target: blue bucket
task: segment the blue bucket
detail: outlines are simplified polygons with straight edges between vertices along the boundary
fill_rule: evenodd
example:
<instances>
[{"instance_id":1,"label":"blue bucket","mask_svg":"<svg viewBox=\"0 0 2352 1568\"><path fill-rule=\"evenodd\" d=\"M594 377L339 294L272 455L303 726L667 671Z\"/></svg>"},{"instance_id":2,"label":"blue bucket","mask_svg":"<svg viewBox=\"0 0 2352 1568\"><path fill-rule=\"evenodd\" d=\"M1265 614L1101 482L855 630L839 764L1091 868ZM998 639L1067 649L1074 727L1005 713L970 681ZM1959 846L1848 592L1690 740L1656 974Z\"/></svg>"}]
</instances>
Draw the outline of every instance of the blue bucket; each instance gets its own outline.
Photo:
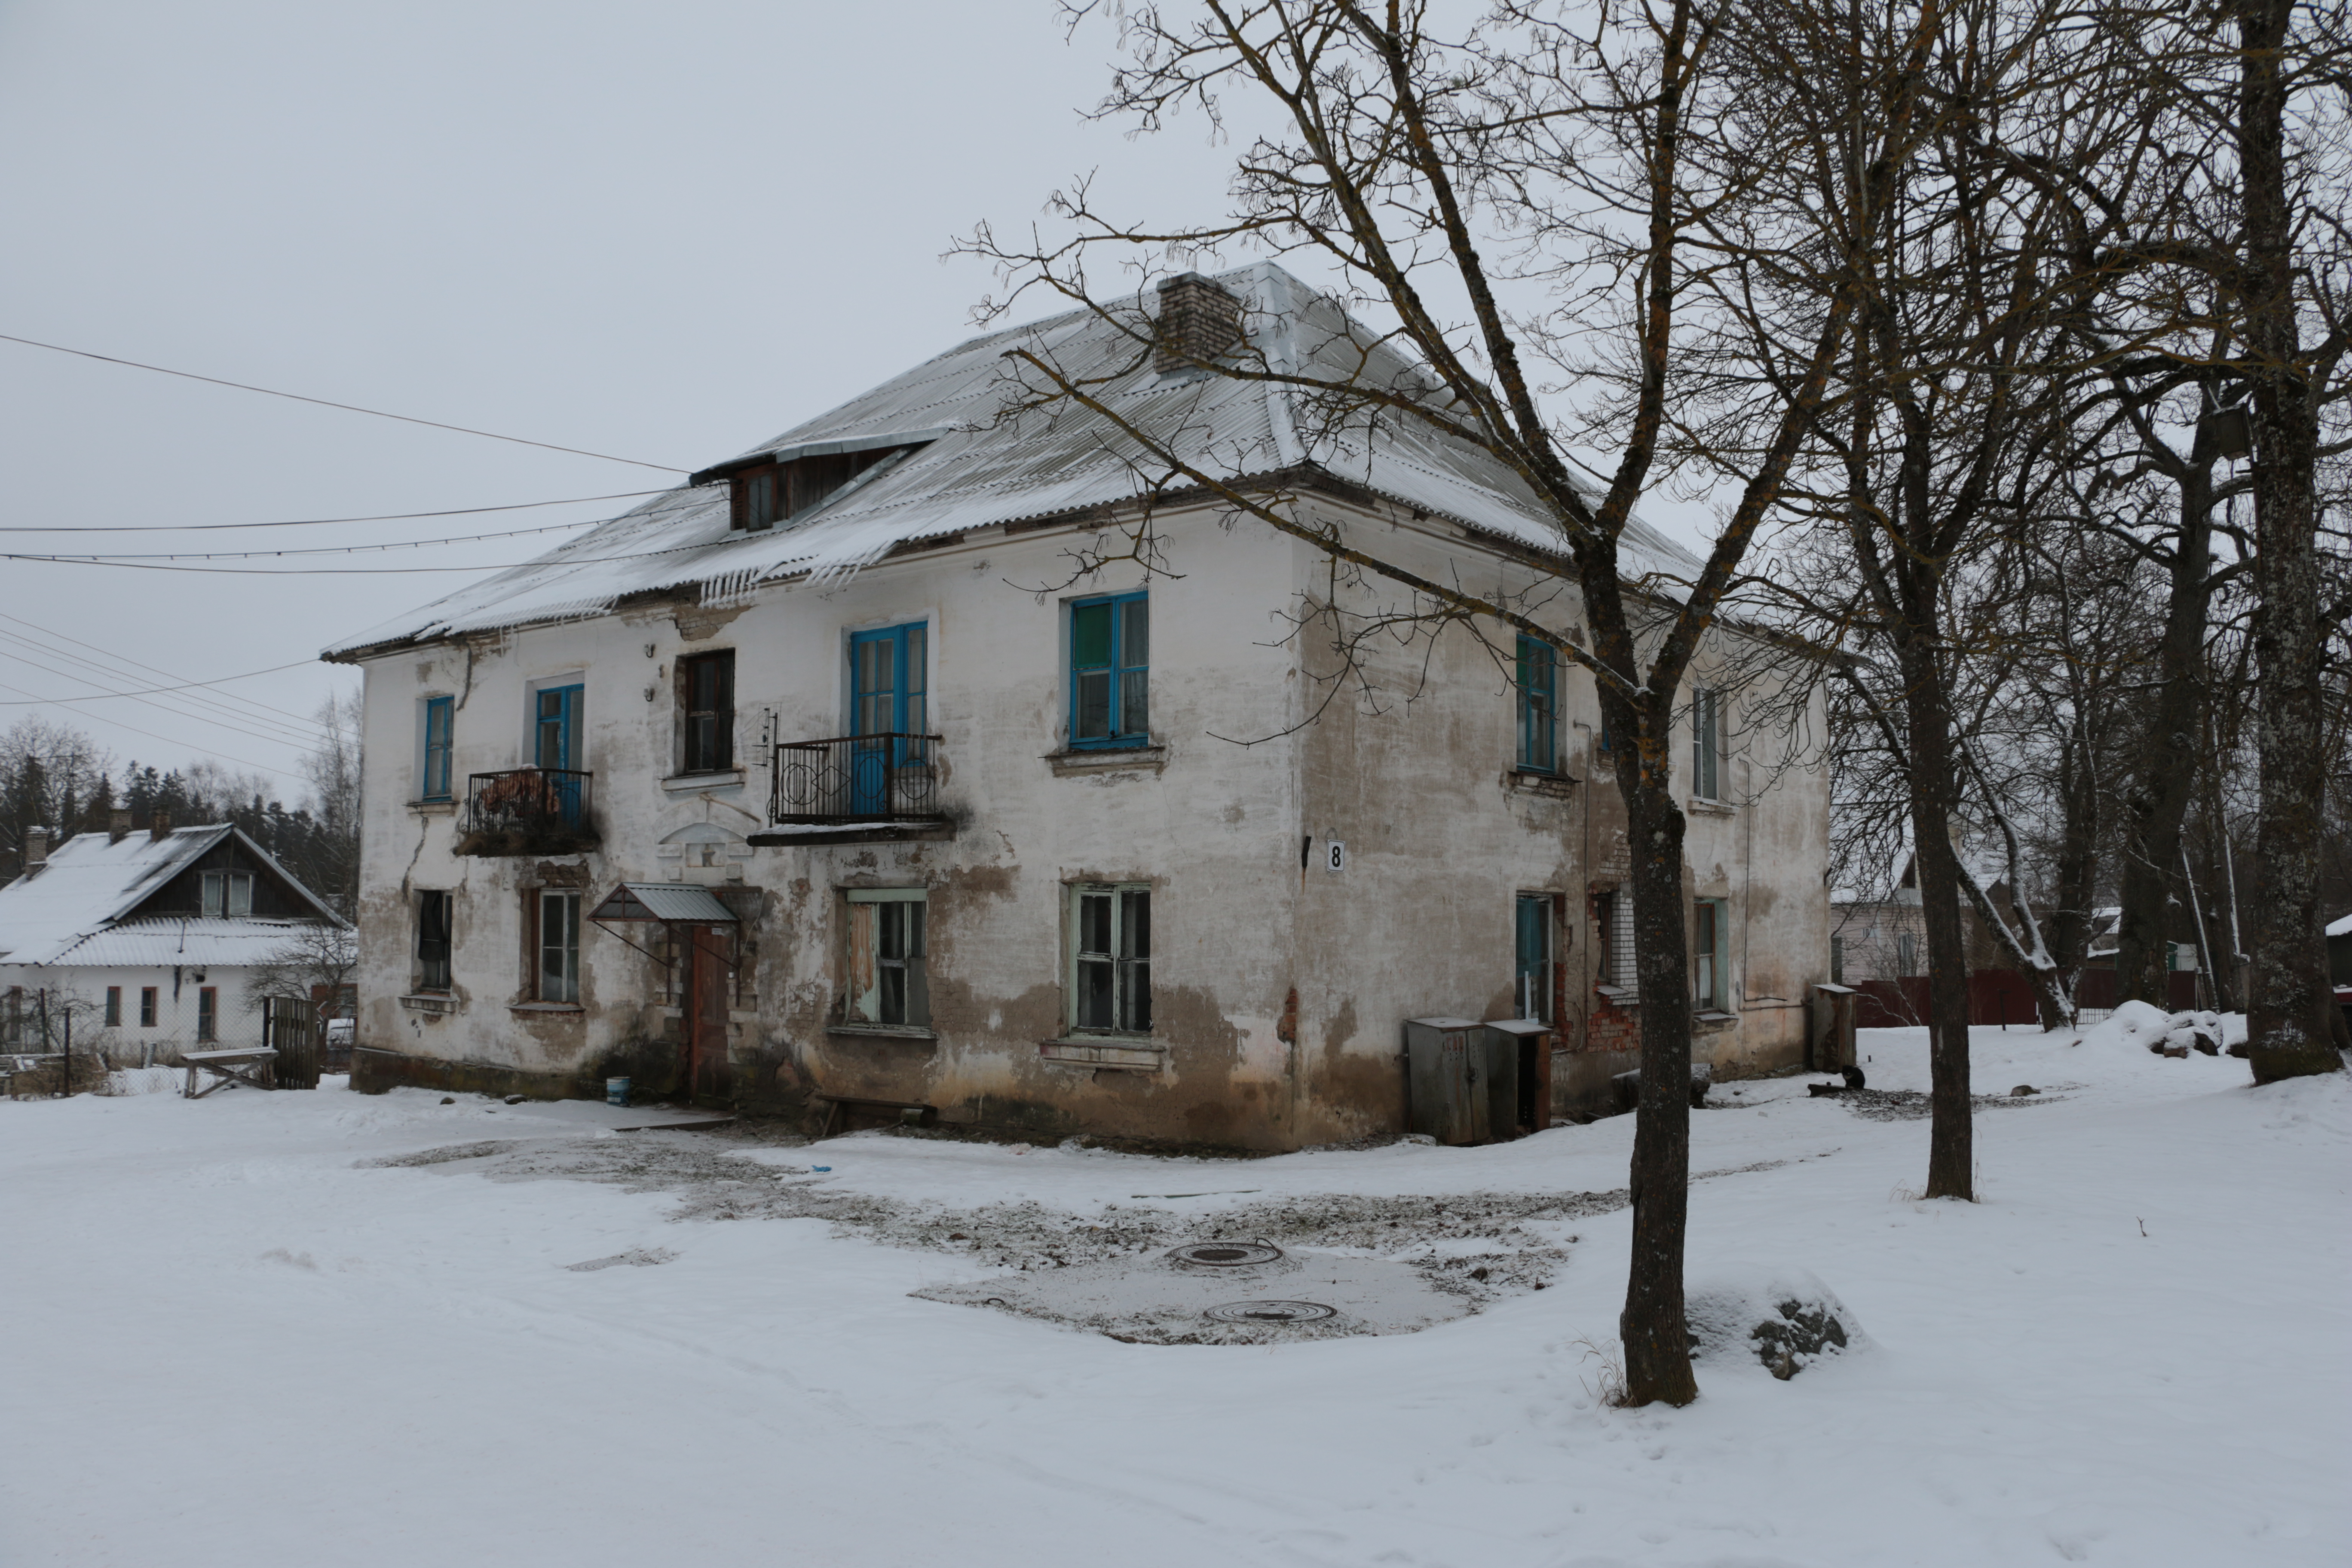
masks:
<instances>
[{"instance_id":1,"label":"blue bucket","mask_svg":"<svg viewBox=\"0 0 2352 1568\"><path fill-rule=\"evenodd\" d=\"M627 1107L632 1079L625 1077L608 1078L605 1085L607 1103L618 1107Z\"/></svg>"}]
</instances>

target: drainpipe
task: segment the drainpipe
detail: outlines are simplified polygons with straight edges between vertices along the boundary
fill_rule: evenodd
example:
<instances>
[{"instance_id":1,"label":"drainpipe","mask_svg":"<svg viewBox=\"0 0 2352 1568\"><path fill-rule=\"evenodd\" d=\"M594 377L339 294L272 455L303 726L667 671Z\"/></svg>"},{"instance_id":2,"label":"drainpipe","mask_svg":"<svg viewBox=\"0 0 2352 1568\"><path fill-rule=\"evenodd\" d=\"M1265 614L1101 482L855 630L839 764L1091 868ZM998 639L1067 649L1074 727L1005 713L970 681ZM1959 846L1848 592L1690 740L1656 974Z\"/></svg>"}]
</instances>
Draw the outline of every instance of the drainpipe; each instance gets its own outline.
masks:
<instances>
[{"instance_id":1,"label":"drainpipe","mask_svg":"<svg viewBox=\"0 0 2352 1568\"><path fill-rule=\"evenodd\" d=\"M1587 774L1581 793L1582 816L1580 876L1580 927L1591 924L1591 794L1599 770L1594 754L1595 734L1593 727L1571 719L1571 726L1587 732ZM1579 991L1577 1045L1580 1052L1589 1048L1592 987L1598 982L1591 968L1593 945L1589 934L1580 954L1580 972L1584 977Z\"/></svg>"}]
</instances>

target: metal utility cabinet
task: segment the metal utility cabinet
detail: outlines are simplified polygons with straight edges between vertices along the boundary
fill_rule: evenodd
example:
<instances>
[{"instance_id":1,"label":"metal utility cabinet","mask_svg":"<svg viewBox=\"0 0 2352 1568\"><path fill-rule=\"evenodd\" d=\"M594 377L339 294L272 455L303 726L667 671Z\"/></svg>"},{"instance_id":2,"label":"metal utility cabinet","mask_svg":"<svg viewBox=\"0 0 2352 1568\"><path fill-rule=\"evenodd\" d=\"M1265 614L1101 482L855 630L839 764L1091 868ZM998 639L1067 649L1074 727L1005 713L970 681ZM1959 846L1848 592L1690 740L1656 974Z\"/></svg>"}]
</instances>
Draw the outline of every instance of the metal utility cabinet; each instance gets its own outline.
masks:
<instances>
[{"instance_id":1,"label":"metal utility cabinet","mask_svg":"<svg viewBox=\"0 0 2352 1568\"><path fill-rule=\"evenodd\" d=\"M1834 1071L1856 1064L1855 1043L1857 989L1836 984L1820 984L1813 986L1808 1036L1807 1068L1813 1071Z\"/></svg>"},{"instance_id":2,"label":"metal utility cabinet","mask_svg":"<svg viewBox=\"0 0 2352 1568\"><path fill-rule=\"evenodd\" d=\"M1431 1136L1444 1145L1467 1145L1488 1141L1492 1112L1487 1068L1488 1045L1486 1026L1477 1021L1453 1017L1409 1019L1405 1024L1411 1131Z\"/></svg>"},{"instance_id":3,"label":"metal utility cabinet","mask_svg":"<svg viewBox=\"0 0 2352 1568\"><path fill-rule=\"evenodd\" d=\"M1496 1140L1513 1139L1548 1129L1550 1124L1551 1104L1550 1079L1551 1026L1539 1020L1523 1018L1488 1021L1482 1026L1486 1037L1490 1135Z\"/></svg>"}]
</instances>

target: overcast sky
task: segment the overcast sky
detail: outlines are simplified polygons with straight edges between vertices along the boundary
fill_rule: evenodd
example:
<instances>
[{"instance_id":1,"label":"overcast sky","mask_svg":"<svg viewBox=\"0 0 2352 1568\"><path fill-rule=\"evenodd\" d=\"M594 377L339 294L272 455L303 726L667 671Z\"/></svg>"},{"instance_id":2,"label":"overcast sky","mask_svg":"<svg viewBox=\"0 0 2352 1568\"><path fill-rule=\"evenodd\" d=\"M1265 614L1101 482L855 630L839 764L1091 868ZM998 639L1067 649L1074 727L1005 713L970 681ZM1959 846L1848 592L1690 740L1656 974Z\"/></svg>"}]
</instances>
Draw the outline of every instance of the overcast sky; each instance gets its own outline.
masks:
<instances>
[{"instance_id":1,"label":"overcast sky","mask_svg":"<svg viewBox=\"0 0 2352 1568\"><path fill-rule=\"evenodd\" d=\"M1217 211L1225 158L1196 129L1138 142L1077 115L1102 92L1114 38L1098 26L1067 43L1048 0L951 4L669 3L663 5L487 0L374 6L223 0L205 5L10 0L0 7L0 333L688 469L733 455L968 335L987 270L940 255L981 220L1025 225L1053 188L1094 167L1141 213ZM270 521L489 506L662 488L659 471L404 425L0 342L0 523L10 529ZM291 773L307 713L357 672L308 662L321 645L467 582L467 573L268 576L0 561L0 726L35 711L82 727L123 761L177 765L205 754ZM225 551L430 539L608 515L627 502L592 507L248 531L0 534L5 551ZM409 552L208 566L481 567L527 559L559 535ZM27 706L26 700L211 679L292 664L220 689L267 707L209 714L194 693Z\"/></svg>"},{"instance_id":2,"label":"overcast sky","mask_svg":"<svg viewBox=\"0 0 2352 1568\"><path fill-rule=\"evenodd\" d=\"M1110 210L1168 224L1218 216L1230 157L1194 120L1139 141L1080 116L1103 93L1117 39L1099 21L1066 39L1052 0L895 3L415 0L387 7L299 1L0 0L0 334L688 470L728 458L970 336L971 309L994 283L980 262L940 258L980 221L1015 230L1037 218L1051 191L1088 172ZM0 552L173 552L433 540L611 516L629 501L319 527L188 531L197 526L483 508L663 488L675 475L235 391L0 341ZM178 766L203 755L275 771L289 800L315 708L358 674L312 661L320 647L549 547L542 534L379 554L119 566L0 562L0 726L36 712L83 728L123 762ZM87 694L216 679L286 666L210 691L88 700ZM132 524L178 529L143 533L20 532Z\"/></svg>"}]
</instances>

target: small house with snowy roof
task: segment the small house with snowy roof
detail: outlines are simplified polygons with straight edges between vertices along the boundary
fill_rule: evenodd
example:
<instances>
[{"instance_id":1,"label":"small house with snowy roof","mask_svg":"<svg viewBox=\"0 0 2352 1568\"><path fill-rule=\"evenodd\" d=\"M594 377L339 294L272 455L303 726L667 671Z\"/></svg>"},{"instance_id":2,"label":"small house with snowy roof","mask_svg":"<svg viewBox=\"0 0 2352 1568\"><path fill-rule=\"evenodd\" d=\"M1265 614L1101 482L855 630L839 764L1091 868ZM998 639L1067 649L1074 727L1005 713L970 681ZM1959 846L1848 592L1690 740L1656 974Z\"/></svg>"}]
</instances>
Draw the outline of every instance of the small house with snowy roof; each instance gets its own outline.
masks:
<instances>
[{"instance_id":1,"label":"small house with snowy roof","mask_svg":"<svg viewBox=\"0 0 2352 1568\"><path fill-rule=\"evenodd\" d=\"M360 1089L406 1084L549 1095L634 1091L815 1114L832 1126L898 1120L1273 1150L1405 1130L1413 1123L1402 1053L1407 1019L1531 1020L1494 1100L1507 1133L1609 1099L1638 1041L1624 829L1591 679L1541 641L1465 623L1340 640L1395 599L1393 585L1231 509L1184 470L1251 489L1425 576L1528 597L1576 638L1581 612L1552 526L1517 477L1478 448L1408 422L1324 420L1297 384L1223 377L1203 365L1244 351L1306 379L1362 377L1434 396L1423 374L1332 301L1265 263L973 339L546 553L327 650L365 672ZM1699 662L1679 764L1687 801L1692 994L1702 1053L1727 1076L1800 1062L1809 986L1826 978L1828 787L1791 727L1707 682L1721 647ZM1635 523L1623 539L1625 569L1659 595L1698 569L1666 536ZM1037 396L1041 363L1086 389L1079 400Z\"/></svg>"},{"instance_id":2,"label":"small house with snowy roof","mask_svg":"<svg viewBox=\"0 0 2352 1568\"><path fill-rule=\"evenodd\" d=\"M0 1052L45 1053L63 1048L69 1017L72 1047L121 1066L176 1062L181 1049L258 1042L262 1022L247 994L257 971L280 963L309 930L346 927L339 916L247 836L229 824L176 827L160 812L144 829L133 831L131 812L117 810L106 833L82 832L52 847L45 827L27 831L24 873L0 889Z\"/></svg>"}]
</instances>

